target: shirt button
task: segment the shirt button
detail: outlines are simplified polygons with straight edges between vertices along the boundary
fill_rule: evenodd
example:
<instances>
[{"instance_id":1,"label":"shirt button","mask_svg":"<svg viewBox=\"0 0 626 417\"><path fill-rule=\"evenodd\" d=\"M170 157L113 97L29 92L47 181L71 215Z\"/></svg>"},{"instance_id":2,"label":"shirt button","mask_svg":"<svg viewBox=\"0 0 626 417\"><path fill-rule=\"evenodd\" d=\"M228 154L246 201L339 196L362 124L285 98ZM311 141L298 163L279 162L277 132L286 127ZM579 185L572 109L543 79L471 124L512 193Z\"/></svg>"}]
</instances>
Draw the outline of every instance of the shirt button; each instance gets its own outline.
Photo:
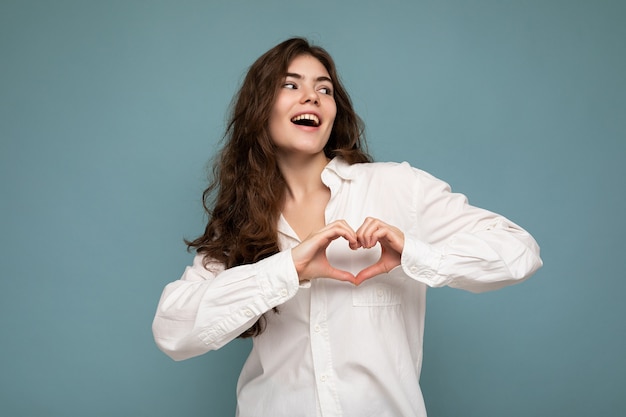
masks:
<instances>
[{"instance_id":1,"label":"shirt button","mask_svg":"<svg viewBox=\"0 0 626 417\"><path fill-rule=\"evenodd\" d=\"M327 380L327 376L325 375L321 375L320 379L322 382L326 382Z\"/></svg>"},{"instance_id":2,"label":"shirt button","mask_svg":"<svg viewBox=\"0 0 626 417\"><path fill-rule=\"evenodd\" d=\"M253 315L252 311L248 310L244 310L244 314L248 317L252 317Z\"/></svg>"},{"instance_id":3,"label":"shirt button","mask_svg":"<svg viewBox=\"0 0 626 417\"><path fill-rule=\"evenodd\" d=\"M316 332L320 332L321 331L321 327L319 325L315 325L314 327L314 331Z\"/></svg>"},{"instance_id":4,"label":"shirt button","mask_svg":"<svg viewBox=\"0 0 626 417\"><path fill-rule=\"evenodd\" d=\"M279 293L281 297L285 297L289 294L288 293L286 289L284 289L279 292L281 293Z\"/></svg>"},{"instance_id":5,"label":"shirt button","mask_svg":"<svg viewBox=\"0 0 626 417\"><path fill-rule=\"evenodd\" d=\"M416 273L418 272L418 268L414 266L413 265L410 269L410 270L412 273Z\"/></svg>"},{"instance_id":6,"label":"shirt button","mask_svg":"<svg viewBox=\"0 0 626 417\"><path fill-rule=\"evenodd\" d=\"M378 289L377 292L377 296L379 297L383 297L384 293L385 292L381 289Z\"/></svg>"}]
</instances>

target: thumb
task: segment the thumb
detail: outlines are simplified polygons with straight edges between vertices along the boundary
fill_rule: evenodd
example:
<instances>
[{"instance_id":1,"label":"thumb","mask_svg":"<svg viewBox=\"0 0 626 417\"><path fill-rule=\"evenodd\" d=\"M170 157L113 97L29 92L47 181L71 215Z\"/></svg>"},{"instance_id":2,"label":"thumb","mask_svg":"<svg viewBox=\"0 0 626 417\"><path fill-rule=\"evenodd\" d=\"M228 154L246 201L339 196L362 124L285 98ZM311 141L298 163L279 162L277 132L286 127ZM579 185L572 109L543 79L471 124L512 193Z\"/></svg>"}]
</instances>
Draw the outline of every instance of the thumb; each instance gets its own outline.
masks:
<instances>
[{"instance_id":1,"label":"thumb","mask_svg":"<svg viewBox=\"0 0 626 417\"><path fill-rule=\"evenodd\" d=\"M327 276L326 277L328 278L355 283L355 276L349 272L331 267L330 267L327 272Z\"/></svg>"},{"instance_id":2,"label":"thumb","mask_svg":"<svg viewBox=\"0 0 626 417\"><path fill-rule=\"evenodd\" d=\"M355 285L359 285L366 280L387 272L383 263L380 259L379 261L374 264L367 267L359 272L356 276L354 281Z\"/></svg>"}]
</instances>

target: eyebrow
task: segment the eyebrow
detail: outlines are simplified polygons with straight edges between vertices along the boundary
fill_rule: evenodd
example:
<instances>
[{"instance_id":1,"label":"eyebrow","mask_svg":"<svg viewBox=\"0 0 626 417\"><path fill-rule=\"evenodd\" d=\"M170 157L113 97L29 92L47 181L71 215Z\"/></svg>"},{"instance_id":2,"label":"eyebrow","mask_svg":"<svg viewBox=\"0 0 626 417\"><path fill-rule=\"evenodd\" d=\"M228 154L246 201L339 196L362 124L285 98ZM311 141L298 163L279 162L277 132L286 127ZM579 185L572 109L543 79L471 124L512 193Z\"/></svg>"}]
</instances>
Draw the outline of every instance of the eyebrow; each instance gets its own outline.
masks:
<instances>
[{"instance_id":1,"label":"eyebrow","mask_svg":"<svg viewBox=\"0 0 626 417\"><path fill-rule=\"evenodd\" d=\"M324 81L332 83L332 79L330 77L324 76L320 76L315 79L316 82L320 82ZM301 75L296 73L286 73L285 77L290 77L298 79L302 79L305 78Z\"/></svg>"}]
</instances>

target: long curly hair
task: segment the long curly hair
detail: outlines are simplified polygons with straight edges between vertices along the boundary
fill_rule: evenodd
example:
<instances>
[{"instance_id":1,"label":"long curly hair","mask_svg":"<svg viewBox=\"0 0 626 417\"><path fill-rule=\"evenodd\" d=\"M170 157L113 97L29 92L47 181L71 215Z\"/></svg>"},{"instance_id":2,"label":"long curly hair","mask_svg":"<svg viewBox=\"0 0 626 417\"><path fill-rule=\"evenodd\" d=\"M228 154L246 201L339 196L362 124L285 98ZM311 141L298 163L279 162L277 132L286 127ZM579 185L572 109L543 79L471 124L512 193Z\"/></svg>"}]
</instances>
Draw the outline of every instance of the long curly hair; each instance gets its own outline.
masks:
<instances>
[{"instance_id":1,"label":"long curly hair","mask_svg":"<svg viewBox=\"0 0 626 417\"><path fill-rule=\"evenodd\" d=\"M192 241L186 240L189 249L204 255L205 266L216 261L228 268L258 261L279 252L277 225L286 191L286 183L278 168L276 156L277 150L270 136L268 126L272 108L291 62L298 56L309 55L319 60L328 72L333 82L333 88L337 111L331 134L324 150L328 158L340 157L350 164L372 161L365 147L363 123L354 110L349 96L339 79L333 59L323 48L312 45L304 38L292 38L281 43L268 51L255 61L249 69L240 89L234 98L222 148L213 161L212 177L203 195L203 205L209 218L204 234ZM254 325L239 337L255 336L263 332L266 318L262 317Z\"/></svg>"}]
</instances>

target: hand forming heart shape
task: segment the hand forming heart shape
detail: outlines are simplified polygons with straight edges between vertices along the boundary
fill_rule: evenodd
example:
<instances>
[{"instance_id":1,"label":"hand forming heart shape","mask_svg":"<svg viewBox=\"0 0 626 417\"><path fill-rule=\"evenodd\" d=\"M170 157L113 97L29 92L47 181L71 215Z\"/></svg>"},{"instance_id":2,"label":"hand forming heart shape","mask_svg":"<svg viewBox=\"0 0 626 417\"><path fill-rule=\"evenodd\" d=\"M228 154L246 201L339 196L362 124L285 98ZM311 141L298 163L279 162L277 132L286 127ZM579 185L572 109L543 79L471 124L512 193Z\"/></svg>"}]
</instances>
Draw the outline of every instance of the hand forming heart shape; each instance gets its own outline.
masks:
<instances>
[{"instance_id":1,"label":"hand forming heart shape","mask_svg":"<svg viewBox=\"0 0 626 417\"><path fill-rule=\"evenodd\" d=\"M379 274L388 272L400 264L401 253L404 246L404 234L397 228L387 224L376 218L368 217L356 232L343 220L333 222L311 235L297 246L292 249L292 257L301 282L322 277L351 282L356 285ZM346 239L351 249L365 248L369 249L380 243L381 249L381 254L378 261L358 272L356 276L346 271L335 268L330 264L326 255L326 250L330 243L340 237Z\"/></svg>"}]
</instances>

